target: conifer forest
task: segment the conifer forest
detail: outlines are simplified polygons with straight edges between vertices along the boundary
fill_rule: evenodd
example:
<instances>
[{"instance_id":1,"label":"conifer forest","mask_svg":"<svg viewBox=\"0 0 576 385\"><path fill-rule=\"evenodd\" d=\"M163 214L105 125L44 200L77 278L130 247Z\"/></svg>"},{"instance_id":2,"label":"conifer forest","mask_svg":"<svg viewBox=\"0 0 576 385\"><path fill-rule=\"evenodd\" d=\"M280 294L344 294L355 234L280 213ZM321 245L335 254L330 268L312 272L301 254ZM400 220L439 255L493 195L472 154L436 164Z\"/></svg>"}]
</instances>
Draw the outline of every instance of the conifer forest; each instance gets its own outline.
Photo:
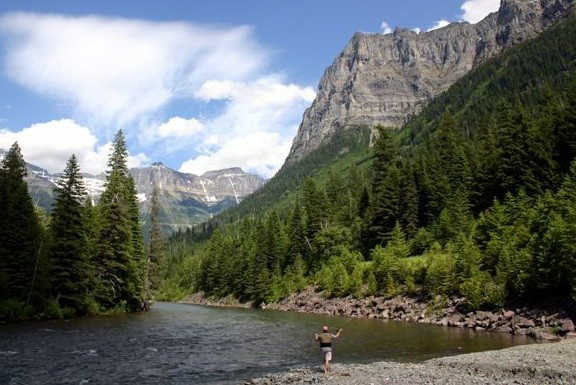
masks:
<instances>
[{"instance_id":1,"label":"conifer forest","mask_svg":"<svg viewBox=\"0 0 576 385\"><path fill-rule=\"evenodd\" d=\"M137 311L149 300L177 300L199 291L209 297L268 303L313 286L328 296L384 296L407 295L427 299L460 296L469 310L497 309L511 303L557 299L576 300L576 23L573 16L523 44L473 70L429 104L398 131L383 127L344 127L331 141L297 162L285 164L265 186L237 206L196 227L163 235L156 220L162 209L156 193L152 195L152 212L143 227L139 214L135 188L126 163L128 154L122 131L118 131L108 165L106 189L96 204L86 195L77 159L72 154L56 190L57 199L50 215L37 210L24 182L26 167L17 142L11 147L0 168L0 319L19 319L29 317L62 317L116 311Z\"/></svg>"},{"instance_id":2,"label":"conifer forest","mask_svg":"<svg viewBox=\"0 0 576 385\"><path fill-rule=\"evenodd\" d=\"M127 167L127 150L121 129L115 137L106 175L106 188L96 206L86 193L81 172L76 157L71 155L55 190L56 198L53 209L49 215L40 211L30 197L24 177L27 171L18 143L14 143L3 160L0 172L0 200L2 207L0 230L0 319L11 320L34 318L59 318L119 311L133 311L141 309L149 298L150 283L153 269L149 254L145 250L134 184Z\"/></svg>"}]
</instances>

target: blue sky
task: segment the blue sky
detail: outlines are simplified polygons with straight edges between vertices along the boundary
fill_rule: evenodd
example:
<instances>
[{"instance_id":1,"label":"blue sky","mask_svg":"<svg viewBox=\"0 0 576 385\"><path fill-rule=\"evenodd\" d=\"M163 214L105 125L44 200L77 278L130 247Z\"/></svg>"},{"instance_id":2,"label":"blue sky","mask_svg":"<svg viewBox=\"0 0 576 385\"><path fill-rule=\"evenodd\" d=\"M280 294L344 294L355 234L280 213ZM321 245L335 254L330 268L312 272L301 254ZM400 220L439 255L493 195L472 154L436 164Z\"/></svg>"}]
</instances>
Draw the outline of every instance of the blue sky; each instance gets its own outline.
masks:
<instances>
[{"instance_id":1,"label":"blue sky","mask_svg":"<svg viewBox=\"0 0 576 385\"><path fill-rule=\"evenodd\" d=\"M405 0L401 1L367 0L346 1L332 0L221 0L199 1L169 0L3 0L0 4L0 148L7 149L17 140L27 161L41 166L52 172L61 172L72 153L78 157L83 172L95 173L105 170L112 138L119 128L124 130L130 154L129 166L145 166L158 160L174 169L199 175L206 171L232 167L270 177L280 168L286 158L304 111L313 101L320 77L356 32L389 33L396 27L415 29L424 32L454 21L477 22L498 8L500 0Z\"/></svg>"}]
</instances>

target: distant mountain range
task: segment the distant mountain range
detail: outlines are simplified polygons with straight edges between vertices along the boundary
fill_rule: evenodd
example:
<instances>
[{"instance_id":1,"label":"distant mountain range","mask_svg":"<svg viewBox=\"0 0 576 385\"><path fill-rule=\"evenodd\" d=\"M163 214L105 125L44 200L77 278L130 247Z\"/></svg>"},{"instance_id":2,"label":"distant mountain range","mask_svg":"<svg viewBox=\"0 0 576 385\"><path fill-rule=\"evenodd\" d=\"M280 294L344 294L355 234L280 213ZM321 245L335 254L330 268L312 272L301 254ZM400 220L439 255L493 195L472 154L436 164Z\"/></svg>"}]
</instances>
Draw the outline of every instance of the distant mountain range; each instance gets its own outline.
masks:
<instances>
[{"instance_id":1,"label":"distant mountain range","mask_svg":"<svg viewBox=\"0 0 576 385\"><path fill-rule=\"evenodd\" d=\"M228 208L235 206L244 198L264 185L267 181L258 175L244 172L241 168L230 168L221 170L209 171L200 176L176 171L159 162L145 168L134 168L130 170L136 185L142 218L144 224L148 220L150 209L150 199L154 185L158 186L159 190L160 212L160 223L165 231L169 232L187 228L202 222ZM51 174L40 166L27 163L28 171L27 181L30 193L36 204L44 209L50 211L54 200L53 190L61 173ZM97 175L83 174L83 180L89 195L97 201L105 186L105 173ZM4 158L5 150L0 149L0 159Z\"/></svg>"}]
</instances>

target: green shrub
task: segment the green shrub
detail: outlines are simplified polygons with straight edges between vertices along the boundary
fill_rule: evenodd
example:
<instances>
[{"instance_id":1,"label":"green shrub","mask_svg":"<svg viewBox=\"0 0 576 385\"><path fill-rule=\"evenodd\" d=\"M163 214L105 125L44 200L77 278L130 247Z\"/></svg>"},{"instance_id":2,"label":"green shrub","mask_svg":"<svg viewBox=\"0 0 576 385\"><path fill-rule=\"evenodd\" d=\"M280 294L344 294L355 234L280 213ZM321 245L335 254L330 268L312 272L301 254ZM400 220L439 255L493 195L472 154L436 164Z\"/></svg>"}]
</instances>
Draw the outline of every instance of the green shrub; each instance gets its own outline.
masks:
<instances>
[{"instance_id":1,"label":"green shrub","mask_svg":"<svg viewBox=\"0 0 576 385\"><path fill-rule=\"evenodd\" d=\"M0 320L9 321L14 321L28 319L32 313L32 308L28 305L23 302L16 299L8 299L0 301Z\"/></svg>"},{"instance_id":2,"label":"green shrub","mask_svg":"<svg viewBox=\"0 0 576 385\"><path fill-rule=\"evenodd\" d=\"M505 291L503 285L496 283L490 275L490 274L484 271L480 271L476 270L470 278L469 278L460 285L460 292L466 298L465 305L467 311L474 311L485 308L500 308L503 306L505 297Z\"/></svg>"}]
</instances>

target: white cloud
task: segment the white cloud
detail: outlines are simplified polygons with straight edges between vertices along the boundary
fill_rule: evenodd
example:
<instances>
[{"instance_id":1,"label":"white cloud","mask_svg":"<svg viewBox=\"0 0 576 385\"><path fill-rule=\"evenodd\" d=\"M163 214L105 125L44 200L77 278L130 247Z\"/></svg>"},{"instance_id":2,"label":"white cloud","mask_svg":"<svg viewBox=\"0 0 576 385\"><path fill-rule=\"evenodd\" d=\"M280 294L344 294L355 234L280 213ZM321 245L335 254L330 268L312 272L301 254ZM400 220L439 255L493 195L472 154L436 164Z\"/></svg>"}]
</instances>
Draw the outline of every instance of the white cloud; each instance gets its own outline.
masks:
<instances>
[{"instance_id":1,"label":"white cloud","mask_svg":"<svg viewBox=\"0 0 576 385\"><path fill-rule=\"evenodd\" d=\"M222 81L210 81L201 86L195 96L205 100L227 100L225 111L216 118L205 123L208 129L196 149L203 155L185 162L180 166L180 171L199 175L214 168L224 168L232 165L241 166L247 171L254 171L266 176L270 176L281 167L289 150L298 125L302 117L301 112L315 98L315 91L308 87L302 87L292 84L284 84L281 78L272 76L262 78L253 83Z\"/></svg>"},{"instance_id":2,"label":"white cloud","mask_svg":"<svg viewBox=\"0 0 576 385\"><path fill-rule=\"evenodd\" d=\"M249 26L221 27L180 22L155 22L95 16L78 17L21 13L0 16L0 36L5 42L5 74L18 84L52 100L71 119L39 124L47 136L48 127L66 122L78 130L80 121L92 141L78 140L87 147L61 148L60 144L54 146L50 156L41 157L39 149L29 150L30 160L53 171L62 171L66 161L73 152L87 164L80 164L85 172L104 171L106 164L110 139L118 126L123 129L128 142L136 140L140 150L151 154L158 160L168 157L182 161L182 170L199 174L212 169L239 166L248 171L261 171L267 176L275 172L284 162L303 112L316 95L314 89L286 82L281 75L266 72L271 52L257 43ZM144 165L148 160L148 155L140 154L129 159L129 166ZM34 128L39 134L40 128L35 125L14 134L19 136Z\"/></svg>"},{"instance_id":3,"label":"white cloud","mask_svg":"<svg viewBox=\"0 0 576 385\"><path fill-rule=\"evenodd\" d=\"M204 129L204 124L198 120L194 118L186 119L177 116L171 118L165 123L161 124L157 129L158 135L163 138L170 137L189 137L194 135Z\"/></svg>"},{"instance_id":4,"label":"white cloud","mask_svg":"<svg viewBox=\"0 0 576 385\"><path fill-rule=\"evenodd\" d=\"M65 119L34 124L17 132L13 132L6 129L0 130L0 148L9 149L15 141L19 144L25 161L44 168L52 173L62 172L66 168L66 163L72 154L76 155L82 172L96 174L106 170L111 148L110 142L101 146L97 146L97 139L88 128L80 125L69 119ZM148 160L140 153L139 155L129 157L128 162L129 167L139 166Z\"/></svg>"},{"instance_id":5,"label":"white cloud","mask_svg":"<svg viewBox=\"0 0 576 385\"><path fill-rule=\"evenodd\" d=\"M450 24L450 22L446 20L439 20L430 28L426 31L430 31L444 27Z\"/></svg>"},{"instance_id":6,"label":"white cloud","mask_svg":"<svg viewBox=\"0 0 576 385\"><path fill-rule=\"evenodd\" d=\"M253 132L246 135L233 137L228 140L215 152L197 157L188 161L184 162L180 168L180 172L186 172L200 175L207 171L211 170L227 168L233 165L241 165L244 171L251 171L266 177L271 177L282 165L284 158L279 158L277 154L283 154L287 155L291 145L291 140L281 139L277 133L269 132Z\"/></svg>"},{"instance_id":7,"label":"white cloud","mask_svg":"<svg viewBox=\"0 0 576 385\"><path fill-rule=\"evenodd\" d=\"M393 32L393 31L389 24L385 21L384 20L381 24L381 28L382 34L389 34Z\"/></svg>"},{"instance_id":8,"label":"white cloud","mask_svg":"<svg viewBox=\"0 0 576 385\"><path fill-rule=\"evenodd\" d=\"M138 119L143 115L154 112L175 98L187 95L199 84L210 78L244 79L259 70L266 61L268 53L255 43L250 28L245 26L226 29L175 22L152 22L92 16L82 17L13 13L0 17L0 32L9 37L6 59L6 73L16 82L39 93L70 105L77 114L108 124L122 125Z\"/></svg>"},{"instance_id":9,"label":"white cloud","mask_svg":"<svg viewBox=\"0 0 576 385\"><path fill-rule=\"evenodd\" d=\"M472 23L476 23L482 20L489 14L498 10L500 5L500 0L468 0L463 3L461 7L463 11L461 18L463 20Z\"/></svg>"}]
</instances>

